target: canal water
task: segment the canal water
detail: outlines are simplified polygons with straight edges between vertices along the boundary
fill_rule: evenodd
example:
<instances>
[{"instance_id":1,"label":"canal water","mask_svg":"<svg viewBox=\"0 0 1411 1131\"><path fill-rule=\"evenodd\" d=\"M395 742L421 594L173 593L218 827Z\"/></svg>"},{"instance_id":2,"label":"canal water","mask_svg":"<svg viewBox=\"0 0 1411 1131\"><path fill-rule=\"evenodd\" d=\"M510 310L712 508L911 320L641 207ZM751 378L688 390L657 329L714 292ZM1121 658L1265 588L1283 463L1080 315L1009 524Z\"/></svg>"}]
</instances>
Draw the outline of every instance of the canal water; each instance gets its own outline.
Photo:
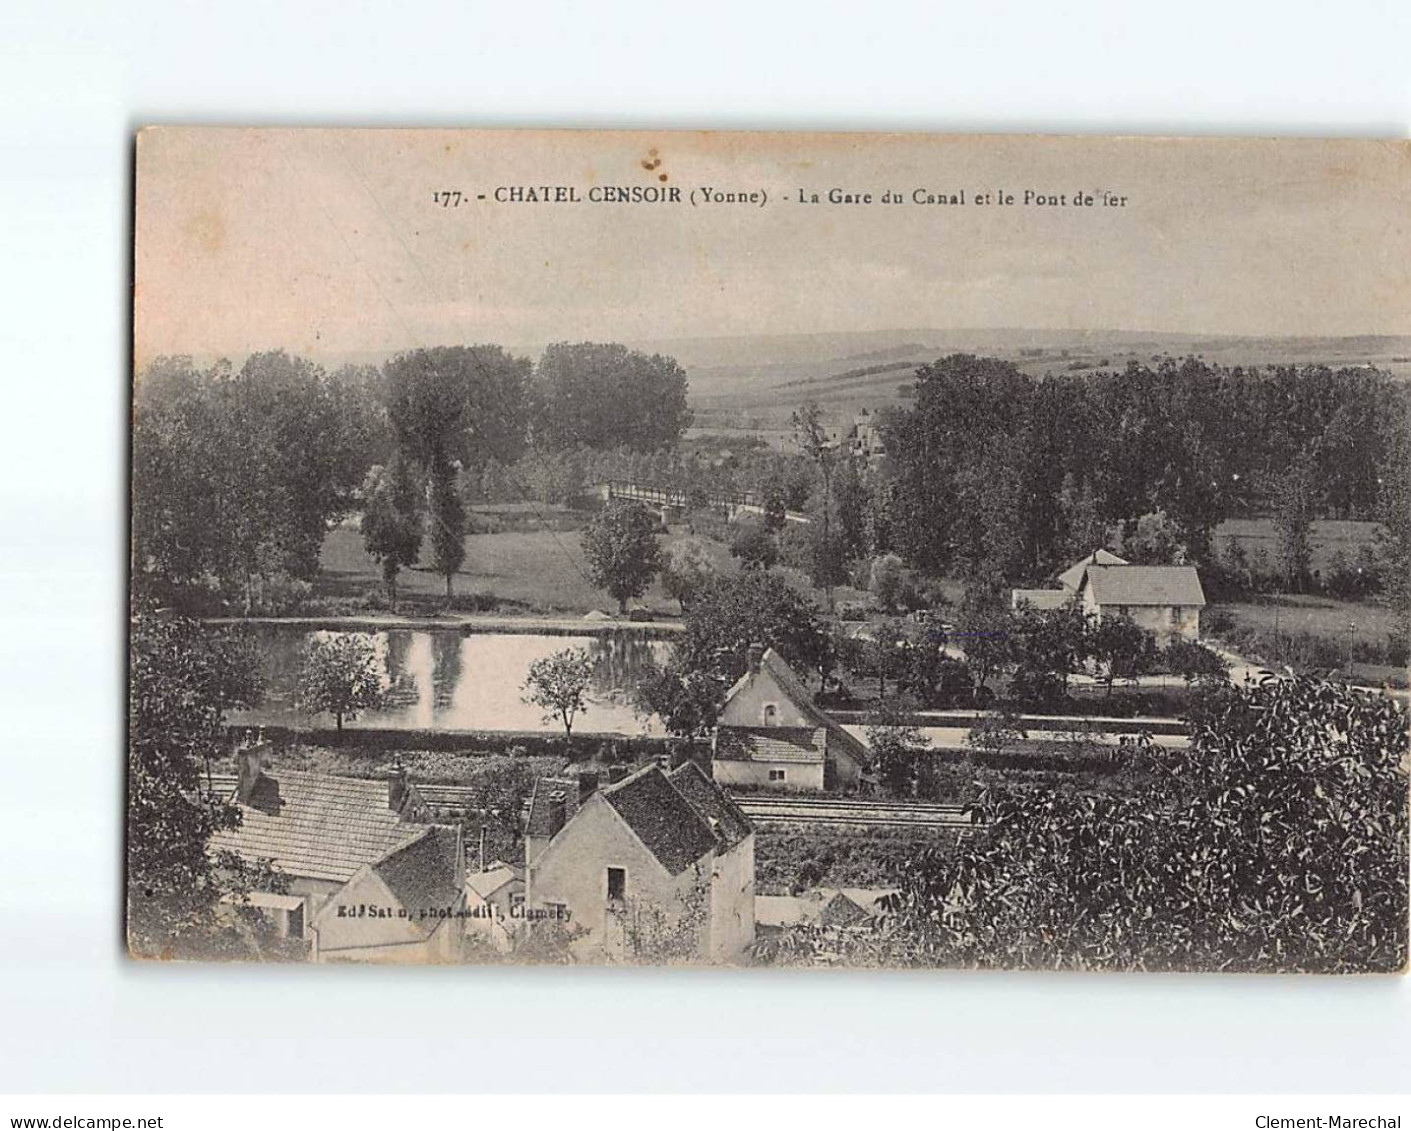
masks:
<instances>
[{"instance_id":1,"label":"canal water","mask_svg":"<svg viewBox=\"0 0 1411 1131\"><path fill-rule=\"evenodd\" d=\"M597 660L587 708L575 721L574 734L663 734L659 719L641 717L633 707L633 691L654 664L665 663L671 644L626 632L590 637L485 633L462 634L459 630L392 629L370 632L386 673L386 706L360 714L352 726L429 730L506 730L548 733L561 730L561 723L544 721L541 709L523 701L523 685L533 661L568 648L587 652ZM311 640L331 633L286 625L258 625L245 629L258 640L264 660L266 698L258 709L232 712L228 721L238 725L332 727L332 716L303 713L294 700L304 651Z\"/></svg>"}]
</instances>

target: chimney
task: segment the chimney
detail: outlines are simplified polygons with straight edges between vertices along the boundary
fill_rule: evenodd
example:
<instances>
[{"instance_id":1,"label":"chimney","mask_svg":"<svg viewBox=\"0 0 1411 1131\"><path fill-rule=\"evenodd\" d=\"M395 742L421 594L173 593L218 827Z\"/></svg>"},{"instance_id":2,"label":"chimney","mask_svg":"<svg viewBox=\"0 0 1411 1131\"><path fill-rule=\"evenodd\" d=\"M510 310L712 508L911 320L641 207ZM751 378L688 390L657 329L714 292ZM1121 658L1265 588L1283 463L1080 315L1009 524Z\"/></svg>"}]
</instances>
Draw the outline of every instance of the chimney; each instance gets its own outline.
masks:
<instances>
[{"instance_id":1,"label":"chimney","mask_svg":"<svg viewBox=\"0 0 1411 1131\"><path fill-rule=\"evenodd\" d=\"M550 796L549 805L549 837L555 836L565 825L567 813L566 797L562 791L557 791Z\"/></svg>"},{"instance_id":2,"label":"chimney","mask_svg":"<svg viewBox=\"0 0 1411 1131\"><path fill-rule=\"evenodd\" d=\"M758 673L760 669L765 648L761 643L751 643L748 649L748 670L752 673Z\"/></svg>"},{"instance_id":3,"label":"chimney","mask_svg":"<svg viewBox=\"0 0 1411 1131\"><path fill-rule=\"evenodd\" d=\"M237 750L235 756L237 775L237 799L242 804L249 804L257 782L267 762L271 747L269 743L257 742Z\"/></svg>"},{"instance_id":4,"label":"chimney","mask_svg":"<svg viewBox=\"0 0 1411 1131\"><path fill-rule=\"evenodd\" d=\"M389 776L388 801L390 811L400 813L406 802L408 790L407 774L399 753L394 755Z\"/></svg>"},{"instance_id":5,"label":"chimney","mask_svg":"<svg viewBox=\"0 0 1411 1131\"><path fill-rule=\"evenodd\" d=\"M577 774L578 788L578 800L580 807L598 788L600 779L598 771L587 769L580 769Z\"/></svg>"}]
</instances>

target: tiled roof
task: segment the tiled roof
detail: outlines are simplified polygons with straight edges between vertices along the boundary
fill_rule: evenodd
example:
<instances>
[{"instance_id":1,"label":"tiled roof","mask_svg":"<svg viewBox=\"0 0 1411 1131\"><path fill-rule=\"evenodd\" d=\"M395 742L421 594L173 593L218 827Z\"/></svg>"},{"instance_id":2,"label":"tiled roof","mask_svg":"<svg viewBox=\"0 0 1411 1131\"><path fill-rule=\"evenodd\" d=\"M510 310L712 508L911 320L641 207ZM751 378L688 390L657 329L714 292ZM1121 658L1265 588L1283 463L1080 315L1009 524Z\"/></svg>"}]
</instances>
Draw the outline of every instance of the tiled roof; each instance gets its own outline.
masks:
<instances>
[{"instance_id":1,"label":"tiled roof","mask_svg":"<svg viewBox=\"0 0 1411 1131\"><path fill-rule=\"evenodd\" d=\"M1118 566L1096 565L1088 568L1087 577L1098 605L1139 606L1204 606L1206 602L1197 571L1193 566Z\"/></svg>"},{"instance_id":2,"label":"tiled roof","mask_svg":"<svg viewBox=\"0 0 1411 1131\"><path fill-rule=\"evenodd\" d=\"M1066 589L1076 592L1081 588L1087 568L1091 565L1106 565L1111 566L1128 564L1125 560L1106 550L1099 548L1076 563L1059 576L1059 583Z\"/></svg>"},{"instance_id":3,"label":"tiled roof","mask_svg":"<svg viewBox=\"0 0 1411 1131\"><path fill-rule=\"evenodd\" d=\"M669 873L674 876L718 847L718 841L707 821L655 765L648 765L616 784L600 790L600 795L616 812Z\"/></svg>"},{"instance_id":4,"label":"tiled roof","mask_svg":"<svg viewBox=\"0 0 1411 1131\"><path fill-rule=\"evenodd\" d=\"M670 782L702 817L728 850L746 839L754 830L748 818L718 785L706 775L696 763L687 761L667 775Z\"/></svg>"},{"instance_id":5,"label":"tiled roof","mask_svg":"<svg viewBox=\"0 0 1411 1131\"><path fill-rule=\"evenodd\" d=\"M249 861L270 859L276 868L292 877L345 882L363 865L370 864L422 832L425 826L407 824L388 805L388 782L283 770L259 775L250 805L241 805L241 828L216 833L209 842L212 850L231 850ZM223 776L220 781L234 791L234 778Z\"/></svg>"},{"instance_id":6,"label":"tiled roof","mask_svg":"<svg viewBox=\"0 0 1411 1131\"><path fill-rule=\"evenodd\" d=\"M444 920L438 917L423 917L423 913L456 908L461 895L462 879L458 853L459 830L451 826L431 825L421 827L415 838L389 852L372 865L372 870L383 882L399 903L410 915L409 922L424 934L429 934Z\"/></svg>"},{"instance_id":7,"label":"tiled roof","mask_svg":"<svg viewBox=\"0 0 1411 1131\"><path fill-rule=\"evenodd\" d=\"M723 725L718 728L714 757L721 760L778 763L821 764L825 759L828 732L826 727L748 727Z\"/></svg>"},{"instance_id":8,"label":"tiled roof","mask_svg":"<svg viewBox=\"0 0 1411 1131\"><path fill-rule=\"evenodd\" d=\"M1025 602L1037 610L1050 610L1062 608L1074 599L1075 594L1067 589L1014 589L1012 595L1012 602L1015 609Z\"/></svg>"}]
</instances>

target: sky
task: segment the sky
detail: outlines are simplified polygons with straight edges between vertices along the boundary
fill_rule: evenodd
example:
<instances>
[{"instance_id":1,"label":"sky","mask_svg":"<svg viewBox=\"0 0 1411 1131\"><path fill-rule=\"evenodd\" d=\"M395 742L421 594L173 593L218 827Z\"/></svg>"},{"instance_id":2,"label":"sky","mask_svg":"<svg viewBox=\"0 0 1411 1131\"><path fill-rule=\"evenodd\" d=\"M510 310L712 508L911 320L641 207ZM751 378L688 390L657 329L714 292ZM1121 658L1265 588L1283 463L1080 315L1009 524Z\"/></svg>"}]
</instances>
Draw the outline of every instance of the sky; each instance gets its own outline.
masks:
<instances>
[{"instance_id":1,"label":"sky","mask_svg":"<svg viewBox=\"0 0 1411 1131\"><path fill-rule=\"evenodd\" d=\"M134 358L139 369L160 354L237 357L273 347L322 358L383 354L424 345L494 342L529 351L559 340L666 341L685 338L926 328L969 329L1132 330L1257 336L1411 333L1411 142L1103 139L918 135L524 131L267 130L161 128L138 135ZM606 187L682 190L680 203L590 203L589 191ZM497 188L566 185L581 198L577 203L497 203ZM706 188L768 195L764 204L690 204ZM832 189L872 203L804 203L799 197ZM913 203L915 192L965 195L965 204ZM1024 204L1025 189L1065 200L1057 205ZM441 189L463 193L457 208L434 200ZM1126 199L1122 206L1102 205L1101 192Z\"/></svg>"}]
</instances>

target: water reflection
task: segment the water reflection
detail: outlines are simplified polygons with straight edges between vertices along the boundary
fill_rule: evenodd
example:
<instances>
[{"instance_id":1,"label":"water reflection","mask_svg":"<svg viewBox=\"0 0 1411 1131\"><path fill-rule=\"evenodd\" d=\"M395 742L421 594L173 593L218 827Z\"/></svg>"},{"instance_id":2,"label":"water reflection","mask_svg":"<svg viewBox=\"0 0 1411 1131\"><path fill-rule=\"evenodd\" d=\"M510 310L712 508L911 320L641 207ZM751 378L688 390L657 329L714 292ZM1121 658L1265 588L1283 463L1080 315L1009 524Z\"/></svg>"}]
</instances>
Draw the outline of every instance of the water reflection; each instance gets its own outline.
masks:
<instances>
[{"instance_id":1,"label":"water reflection","mask_svg":"<svg viewBox=\"0 0 1411 1131\"><path fill-rule=\"evenodd\" d=\"M575 722L574 733L661 733L660 721L638 718L632 703L633 691L652 664L664 662L671 645L626 634L591 637L479 634L398 629L372 633L389 681L386 706L358 717L356 726L454 730L477 729L552 732L559 724L542 720L540 709L521 701L522 687L531 662L566 648L586 650L597 659L587 710ZM319 633L279 626L261 626L256 631L264 658L267 694L260 709L233 713L231 722L259 725L328 726L331 719L301 712L294 701L304 646Z\"/></svg>"}]
</instances>

